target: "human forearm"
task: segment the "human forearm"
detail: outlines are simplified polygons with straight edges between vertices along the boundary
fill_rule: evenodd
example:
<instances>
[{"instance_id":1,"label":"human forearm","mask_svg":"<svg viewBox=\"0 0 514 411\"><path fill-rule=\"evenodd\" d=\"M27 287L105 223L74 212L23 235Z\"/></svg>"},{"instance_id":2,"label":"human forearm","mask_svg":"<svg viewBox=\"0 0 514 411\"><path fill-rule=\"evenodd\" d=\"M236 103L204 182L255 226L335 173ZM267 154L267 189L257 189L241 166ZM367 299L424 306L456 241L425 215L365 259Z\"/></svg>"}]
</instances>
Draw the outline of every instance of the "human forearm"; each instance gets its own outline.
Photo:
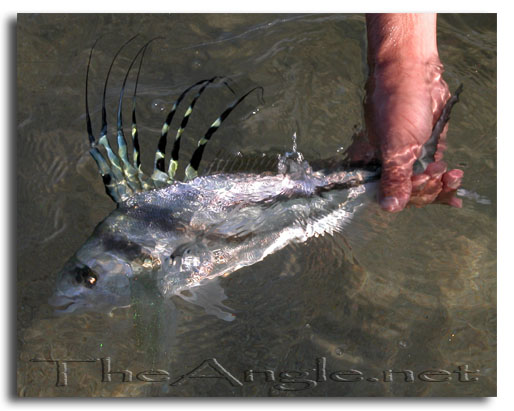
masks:
<instances>
[{"instance_id":1,"label":"human forearm","mask_svg":"<svg viewBox=\"0 0 514 411\"><path fill-rule=\"evenodd\" d=\"M439 63L437 47L436 24L437 14L366 14L368 46L368 63L371 69L377 65L381 66L393 62L401 62L405 64L430 63Z\"/></svg>"}]
</instances>

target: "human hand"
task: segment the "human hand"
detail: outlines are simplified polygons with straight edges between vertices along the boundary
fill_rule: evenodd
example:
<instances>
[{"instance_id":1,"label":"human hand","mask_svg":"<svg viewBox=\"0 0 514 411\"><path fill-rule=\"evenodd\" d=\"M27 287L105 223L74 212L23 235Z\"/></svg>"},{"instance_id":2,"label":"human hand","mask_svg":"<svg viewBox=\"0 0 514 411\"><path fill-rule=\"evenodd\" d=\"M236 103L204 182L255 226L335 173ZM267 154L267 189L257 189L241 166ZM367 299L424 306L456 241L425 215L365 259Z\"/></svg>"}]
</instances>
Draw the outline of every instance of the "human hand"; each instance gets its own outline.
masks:
<instances>
[{"instance_id":1,"label":"human hand","mask_svg":"<svg viewBox=\"0 0 514 411\"><path fill-rule=\"evenodd\" d=\"M420 155L423 146L431 136L433 128L439 118L450 95L448 87L442 77L443 68L439 60L435 43L435 17L430 15L415 16L409 15L377 15L367 16L368 34L368 62L370 66L370 73L366 86L365 113L367 136L372 149L382 163L382 172L379 196L380 205L385 210L394 212L402 210L407 204L420 206L434 202L440 202L461 208L461 200L454 196L456 190L460 185L463 175L461 170L447 171L446 164L442 160L442 153L446 146L445 141L447 129L447 124L440 134L434 162L430 164L422 174L413 175L413 165Z\"/></svg>"}]
</instances>

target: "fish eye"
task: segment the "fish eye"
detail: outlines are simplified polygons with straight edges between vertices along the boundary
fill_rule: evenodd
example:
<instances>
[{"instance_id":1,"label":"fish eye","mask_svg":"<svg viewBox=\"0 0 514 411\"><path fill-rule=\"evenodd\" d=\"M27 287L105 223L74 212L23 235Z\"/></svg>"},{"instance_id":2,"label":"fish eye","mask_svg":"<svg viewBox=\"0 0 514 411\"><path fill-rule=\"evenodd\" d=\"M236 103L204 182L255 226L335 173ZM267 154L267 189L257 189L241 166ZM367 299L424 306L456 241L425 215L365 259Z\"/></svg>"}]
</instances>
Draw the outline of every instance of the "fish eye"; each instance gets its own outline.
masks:
<instances>
[{"instance_id":1,"label":"fish eye","mask_svg":"<svg viewBox=\"0 0 514 411\"><path fill-rule=\"evenodd\" d=\"M91 272L84 278L85 286L88 288L92 288L97 282L97 275L92 272Z\"/></svg>"},{"instance_id":2,"label":"fish eye","mask_svg":"<svg viewBox=\"0 0 514 411\"><path fill-rule=\"evenodd\" d=\"M91 288L97 283L98 279L97 275L96 275L89 267L85 266L77 269L75 279L78 284L84 282L84 284L87 288Z\"/></svg>"}]
</instances>

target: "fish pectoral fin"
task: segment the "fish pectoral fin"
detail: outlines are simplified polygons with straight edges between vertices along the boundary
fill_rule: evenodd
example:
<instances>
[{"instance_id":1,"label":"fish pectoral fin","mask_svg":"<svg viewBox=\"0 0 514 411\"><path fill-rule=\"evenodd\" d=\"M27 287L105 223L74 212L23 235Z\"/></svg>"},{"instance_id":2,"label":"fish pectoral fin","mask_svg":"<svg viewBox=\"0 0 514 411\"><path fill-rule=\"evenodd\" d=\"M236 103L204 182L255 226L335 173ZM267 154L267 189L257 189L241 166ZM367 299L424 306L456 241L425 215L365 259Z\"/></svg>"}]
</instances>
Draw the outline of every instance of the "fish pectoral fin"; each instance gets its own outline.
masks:
<instances>
[{"instance_id":1,"label":"fish pectoral fin","mask_svg":"<svg viewBox=\"0 0 514 411\"><path fill-rule=\"evenodd\" d=\"M187 290L191 295L186 295L183 293L176 294L182 299L192 304L202 307L205 311L205 312L225 321L232 321L237 317L233 314L234 310L223 304L223 301L227 299L227 297L224 290L219 283L218 279L211 280L208 280L195 287L190 288Z\"/></svg>"}]
</instances>

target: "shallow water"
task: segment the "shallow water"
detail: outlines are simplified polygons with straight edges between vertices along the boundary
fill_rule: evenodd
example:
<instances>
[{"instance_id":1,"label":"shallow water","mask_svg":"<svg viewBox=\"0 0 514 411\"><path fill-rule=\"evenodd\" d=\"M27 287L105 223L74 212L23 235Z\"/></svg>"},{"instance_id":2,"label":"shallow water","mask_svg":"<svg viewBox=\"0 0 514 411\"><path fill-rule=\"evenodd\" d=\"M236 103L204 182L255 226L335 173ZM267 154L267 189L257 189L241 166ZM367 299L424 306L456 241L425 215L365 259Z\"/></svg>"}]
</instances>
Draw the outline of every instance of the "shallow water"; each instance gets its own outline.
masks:
<instances>
[{"instance_id":1,"label":"shallow water","mask_svg":"<svg viewBox=\"0 0 514 411\"><path fill-rule=\"evenodd\" d=\"M131 307L115 310L112 315L93 313L55 317L47 303L59 270L115 206L104 193L102 182L89 155L84 114L84 80L87 59L92 42L102 35L91 66L90 103L95 130L99 129L101 91L108 66L117 48L135 33L140 33L137 45L160 34L167 39L154 42L146 56L138 90L138 112L143 164L150 164L164 117L177 93L197 80L225 74L238 94L257 84L264 88L264 102L250 98L227 122L206 149L207 162L221 152L225 157L291 151L293 133L298 135L298 148L308 160L328 157L348 146L355 126L362 127L362 101L366 76L364 15L265 15L19 15L17 29L18 56L17 223L17 259L18 395L32 396L480 396L496 394L496 15L440 15L438 23L439 49L451 91L464 82L465 92L452 114L446 162L465 171L463 188L490 201L465 200L462 210L434 205L393 215L380 211L375 204L368 204L341 235L312 240L301 246L289 247L222 280L227 305L236 311L236 321L223 321L178 298L171 301L153 296L138 296ZM221 86L208 94L191 122L191 135L202 133L233 97ZM418 373L439 368L452 372L465 365L478 372L478 381L460 381L456 372L445 382L423 382ZM108 103L113 114L124 73L136 46L123 53L113 71ZM169 385L207 360L205 374L213 375L221 366L243 385L229 378L185 378L180 385ZM88 360L92 362L68 363L67 385L57 379L56 364L29 361L35 359ZM102 379L102 359L111 358L112 371L131 370L133 382L121 382L121 374L113 374L111 383ZM361 381L339 382L332 372L351 369L363 372ZM150 383L139 372L154 369L168 371L170 380ZM389 382L387 370L412 370L415 382L404 382L405 374L395 373ZM274 371L275 382L265 382L265 374L255 372L253 383L247 370ZM184 142L182 160L190 158L196 139ZM361 380L355 373L343 378ZM321 374L325 362L326 382Z\"/></svg>"}]
</instances>

